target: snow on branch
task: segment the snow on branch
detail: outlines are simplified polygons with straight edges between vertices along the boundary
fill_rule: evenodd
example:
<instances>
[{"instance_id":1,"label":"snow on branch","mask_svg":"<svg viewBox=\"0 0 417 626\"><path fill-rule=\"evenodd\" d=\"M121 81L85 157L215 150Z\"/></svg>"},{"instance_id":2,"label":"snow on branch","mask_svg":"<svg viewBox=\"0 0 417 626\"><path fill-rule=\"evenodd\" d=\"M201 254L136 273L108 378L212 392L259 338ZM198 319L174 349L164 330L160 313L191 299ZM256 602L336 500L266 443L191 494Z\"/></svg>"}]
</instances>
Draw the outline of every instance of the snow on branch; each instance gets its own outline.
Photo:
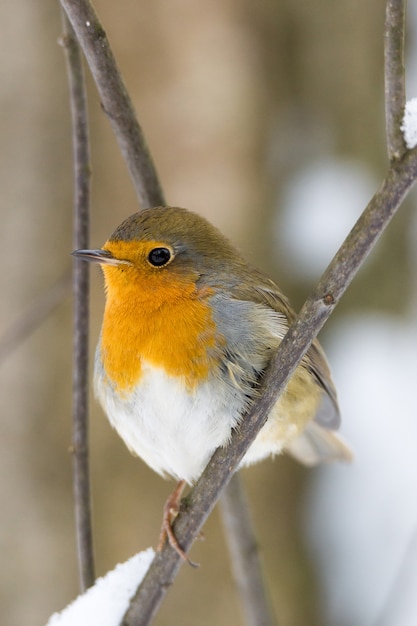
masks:
<instances>
[{"instance_id":1,"label":"snow on branch","mask_svg":"<svg viewBox=\"0 0 417 626\"><path fill-rule=\"evenodd\" d=\"M404 114L403 121L401 128L407 148L412 149L417 146L417 98L413 98L406 103Z\"/></svg>"},{"instance_id":2,"label":"snow on branch","mask_svg":"<svg viewBox=\"0 0 417 626\"><path fill-rule=\"evenodd\" d=\"M150 548L145 551L138 553L127 561L118 565L103 577L97 579L94 585L83 594L79 596L61 612L53 614L45 626L90 626L95 623L104 626L115 626L119 625L134 593L147 571L150 564L154 557L154 550Z\"/></svg>"}]
</instances>

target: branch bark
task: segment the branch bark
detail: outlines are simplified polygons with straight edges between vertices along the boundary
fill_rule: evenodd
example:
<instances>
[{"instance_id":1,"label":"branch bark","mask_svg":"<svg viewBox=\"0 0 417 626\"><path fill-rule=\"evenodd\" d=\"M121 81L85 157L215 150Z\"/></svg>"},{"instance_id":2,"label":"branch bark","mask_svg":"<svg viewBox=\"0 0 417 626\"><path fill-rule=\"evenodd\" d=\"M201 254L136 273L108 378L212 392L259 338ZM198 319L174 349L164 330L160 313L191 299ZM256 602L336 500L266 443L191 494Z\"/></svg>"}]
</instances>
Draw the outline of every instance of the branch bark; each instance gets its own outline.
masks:
<instances>
[{"instance_id":1,"label":"branch bark","mask_svg":"<svg viewBox=\"0 0 417 626\"><path fill-rule=\"evenodd\" d=\"M144 208L166 204L158 178L156 170L135 113L134 107L127 91L108 42L106 34L91 4L86 0L59 0L76 34L87 60L98 90L104 110L108 117L128 167L140 204Z\"/></svg>"},{"instance_id":2,"label":"branch bark","mask_svg":"<svg viewBox=\"0 0 417 626\"><path fill-rule=\"evenodd\" d=\"M389 160L401 158L406 151L406 147L401 127L406 100L405 87L404 48L406 4L405 0L387 0L386 7L386 14L384 42L385 106L387 147Z\"/></svg>"},{"instance_id":3,"label":"branch bark","mask_svg":"<svg viewBox=\"0 0 417 626\"><path fill-rule=\"evenodd\" d=\"M82 592L91 586L95 580L89 468L88 429L88 342L89 320L89 268L82 262L75 260L73 271L73 286L74 296L73 319L74 326L73 341L73 482L80 585ZM74 192L74 229L73 242L76 249L88 247L89 239L90 183L91 175L88 124L87 102L81 53L71 25L63 12L63 45L66 52L73 132Z\"/></svg>"}]
</instances>

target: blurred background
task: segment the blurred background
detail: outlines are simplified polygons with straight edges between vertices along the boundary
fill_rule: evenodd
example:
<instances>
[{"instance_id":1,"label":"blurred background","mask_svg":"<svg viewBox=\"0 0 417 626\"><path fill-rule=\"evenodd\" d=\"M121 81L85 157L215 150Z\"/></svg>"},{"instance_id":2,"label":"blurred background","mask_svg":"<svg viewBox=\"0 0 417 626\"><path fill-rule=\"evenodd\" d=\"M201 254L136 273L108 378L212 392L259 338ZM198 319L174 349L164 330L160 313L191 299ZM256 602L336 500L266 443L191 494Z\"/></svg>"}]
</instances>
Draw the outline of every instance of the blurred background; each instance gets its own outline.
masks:
<instances>
[{"instance_id":1,"label":"blurred background","mask_svg":"<svg viewBox=\"0 0 417 626\"><path fill-rule=\"evenodd\" d=\"M195 210L210 219L238 245L248 259L272 275L298 309L380 182L387 166L384 132L383 41L384 5L381 1L265 0L256 4L247 0L95 1L96 6L127 84L157 166L168 202ZM0 125L1 243L0 354L1 417L0 424L0 622L9 626L44 624L51 613L62 608L78 594L71 477L71 295L61 283L71 266L72 192L71 134L64 52L57 43L62 30L57 0L0 2ZM242 472L258 534L268 588L280 626L410 626L417 623L417 403L416 399L417 221L414 196L403 206L320 336L331 362L344 420L342 432L355 451L355 464L307 471L288 458L279 458ZM100 575L138 551L157 543L163 503L173 487L128 453L91 398L91 460L97 571ZM218 512L214 512L205 529L206 541L196 543L190 556L202 564L199 570L183 567L154 624L208 625L241 624ZM132 185L90 78L89 93L93 171L92 247L100 247L119 222L138 208ZM46 293L59 303L28 337L10 339L15 323L32 311ZM417 95L416 3L410 2L407 53L408 98ZM92 270L91 356L96 343L104 300L100 272Z\"/></svg>"}]
</instances>

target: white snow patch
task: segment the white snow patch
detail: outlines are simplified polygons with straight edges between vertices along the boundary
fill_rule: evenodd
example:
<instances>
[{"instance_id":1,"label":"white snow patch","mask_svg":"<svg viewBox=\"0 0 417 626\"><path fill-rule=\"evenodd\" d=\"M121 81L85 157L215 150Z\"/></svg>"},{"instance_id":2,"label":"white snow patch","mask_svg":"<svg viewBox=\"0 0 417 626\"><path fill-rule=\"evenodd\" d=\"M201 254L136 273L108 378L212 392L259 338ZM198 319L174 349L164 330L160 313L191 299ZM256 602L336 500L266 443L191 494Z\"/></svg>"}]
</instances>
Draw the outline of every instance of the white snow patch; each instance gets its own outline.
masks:
<instances>
[{"instance_id":1,"label":"white snow patch","mask_svg":"<svg viewBox=\"0 0 417 626\"><path fill-rule=\"evenodd\" d=\"M417 98L413 98L406 103L404 114L403 121L401 128L403 132L405 141L407 148L412 149L417 145Z\"/></svg>"},{"instance_id":2,"label":"white snow patch","mask_svg":"<svg viewBox=\"0 0 417 626\"><path fill-rule=\"evenodd\" d=\"M83 594L79 596L61 612L53 614L48 621L46 626L90 626L94 624L102 626L119 626L131 599L147 571L155 553L153 549L149 548L117 566L103 577L97 579L94 585Z\"/></svg>"}]
</instances>

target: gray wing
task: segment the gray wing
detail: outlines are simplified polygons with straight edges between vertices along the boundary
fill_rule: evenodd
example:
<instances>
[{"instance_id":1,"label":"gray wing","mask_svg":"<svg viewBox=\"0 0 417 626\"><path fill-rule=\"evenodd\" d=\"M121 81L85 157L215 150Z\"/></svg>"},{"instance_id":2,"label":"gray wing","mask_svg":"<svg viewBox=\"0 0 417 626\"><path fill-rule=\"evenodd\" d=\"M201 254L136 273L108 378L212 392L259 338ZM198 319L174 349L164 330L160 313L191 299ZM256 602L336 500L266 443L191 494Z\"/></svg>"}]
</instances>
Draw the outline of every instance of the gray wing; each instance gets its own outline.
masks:
<instances>
[{"instance_id":1,"label":"gray wing","mask_svg":"<svg viewBox=\"0 0 417 626\"><path fill-rule=\"evenodd\" d=\"M336 391L332 380L327 360L319 342L315 340L304 358L305 365L311 372L320 386L326 392L322 394L322 400L314 419L319 425L327 429L333 430L337 430L340 426L341 421Z\"/></svg>"},{"instance_id":2,"label":"gray wing","mask_svg":"<svg viewBox=\"0 0 417 626\"><path fill-rule=\"evenodd\" d=\"M309 370L319 386L322 390L320 405L312 421L308 423L302 433L288 444L285 450L298 461L308 466L336 460L348 462L352 460L352 452L343 439L334 432L340 425L340 416L336 392L325 355L318 341L315 340L301 362L301 366ZM295 320L295 314L288 302L273 281L267 278L260 273L253 271L250 278L243 281L235 286L232 293L237 300L247 300L270 308L279 314L279 322L278 335L283 337L290 324Z\"/></svg>"},{"instance_id":3,"label":"gray wing","mask_svg":"<svg viewBox=\"0 0 417 626\"><path fill-rule=\"evenodd\" d=\"M314 418L315 423L328 430L335 430L339 428L341 421L336 392L331 376L329 367L323 350L316 338L301 362L311 373L323 391L321 403ZM294 321L295 314L288 301L273 281L254 269L248 286L236 285L235 294L239 299L247 299L270 307L285 317L288 325Z\"/></svg>"}]
</instances>

